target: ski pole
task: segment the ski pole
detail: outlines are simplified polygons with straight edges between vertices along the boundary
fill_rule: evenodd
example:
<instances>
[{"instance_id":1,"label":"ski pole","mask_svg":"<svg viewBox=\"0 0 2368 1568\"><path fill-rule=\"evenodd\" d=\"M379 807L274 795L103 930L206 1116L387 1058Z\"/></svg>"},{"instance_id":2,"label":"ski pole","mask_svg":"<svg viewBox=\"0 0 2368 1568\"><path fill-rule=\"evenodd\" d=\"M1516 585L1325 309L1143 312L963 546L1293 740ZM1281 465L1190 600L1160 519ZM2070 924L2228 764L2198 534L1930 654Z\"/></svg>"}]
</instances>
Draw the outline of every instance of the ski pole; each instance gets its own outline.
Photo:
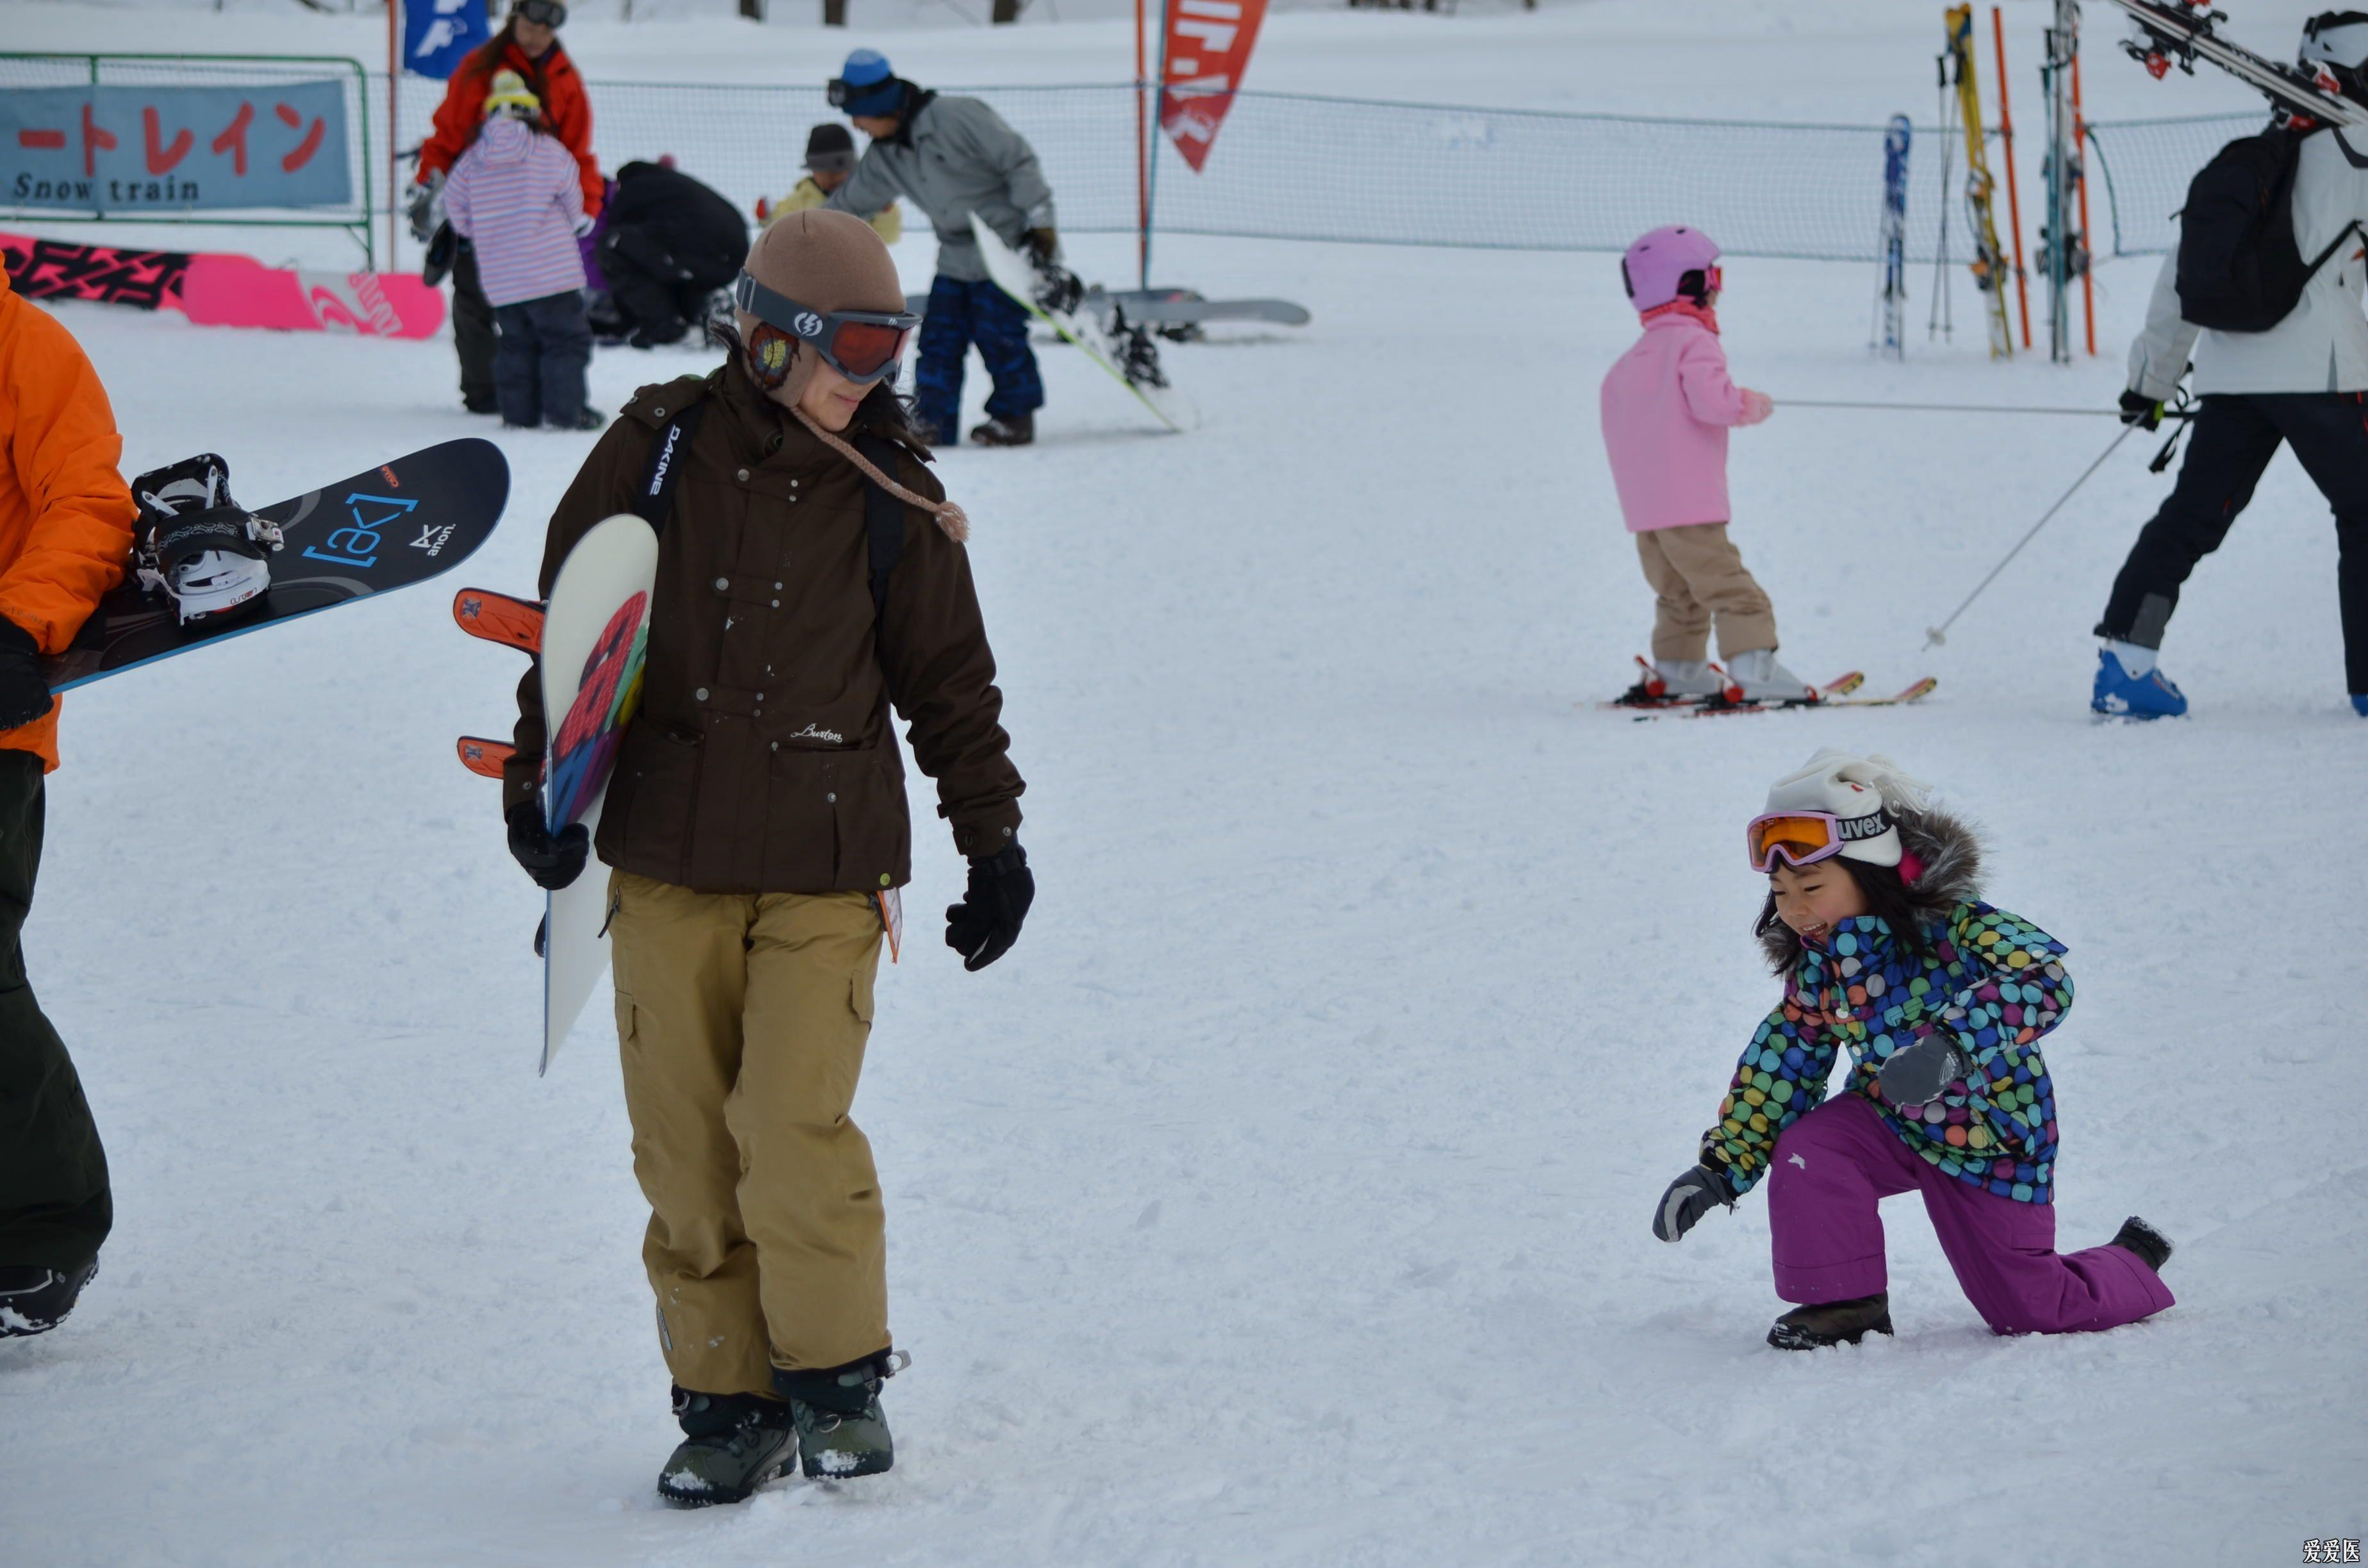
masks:
<instances>
[{"instance_id":1,"label":"ski pole","mask_svg":"<svg viewBox=\"0 0 2368 1568\"><path fill-rule=\"evenodd\" d=\"M2037 521L1952 612L1937 626L1930 627L1924 649L1945 643L1947 629L1961 616L2086 483L2105 462L2137 426L2126 426L2045 513Z\"/></svg>"},{"instance_id":2,"label":"ski pole","mask_svg":"<svg viewBox=\"0 0 2368 1568\"><path fill-rule=\"evenodd\" d=\"M1775 406L1849 410L2098 416L2123 417L2118 409L2079 406L2008 405L1872 402L1777 398ZM2192 410L2166 408L2161 417L2166 420L2192 418Z\"/></svg>"}]
</instances>

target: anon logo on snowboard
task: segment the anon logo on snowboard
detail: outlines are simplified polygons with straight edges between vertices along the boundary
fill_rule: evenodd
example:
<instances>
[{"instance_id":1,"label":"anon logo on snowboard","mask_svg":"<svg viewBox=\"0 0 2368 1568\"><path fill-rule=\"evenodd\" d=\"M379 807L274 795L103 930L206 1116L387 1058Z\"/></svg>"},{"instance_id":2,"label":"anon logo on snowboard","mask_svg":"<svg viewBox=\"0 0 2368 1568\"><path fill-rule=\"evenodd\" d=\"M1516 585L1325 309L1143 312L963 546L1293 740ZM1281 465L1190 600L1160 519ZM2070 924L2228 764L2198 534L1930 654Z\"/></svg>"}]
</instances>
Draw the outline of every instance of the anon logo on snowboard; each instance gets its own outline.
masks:
<instances>
[{"instance_id":1,"label":"anon logo on snowboard","mask_svg":"<svg viewBox=\"0 0 2368 1568\"><path fill-rule=\"evenodd\" d=\"M402 499L356 492L345 497L352 523L332 531L324 541L326 550L307 545L302 554L306 558L367 570L375 564L382 532L404 518L419 506L417 499ZM432 556L442 544L440 537L429 552ZM449 526L442 531L449 536Z\"/></svg>"}]
</instances>

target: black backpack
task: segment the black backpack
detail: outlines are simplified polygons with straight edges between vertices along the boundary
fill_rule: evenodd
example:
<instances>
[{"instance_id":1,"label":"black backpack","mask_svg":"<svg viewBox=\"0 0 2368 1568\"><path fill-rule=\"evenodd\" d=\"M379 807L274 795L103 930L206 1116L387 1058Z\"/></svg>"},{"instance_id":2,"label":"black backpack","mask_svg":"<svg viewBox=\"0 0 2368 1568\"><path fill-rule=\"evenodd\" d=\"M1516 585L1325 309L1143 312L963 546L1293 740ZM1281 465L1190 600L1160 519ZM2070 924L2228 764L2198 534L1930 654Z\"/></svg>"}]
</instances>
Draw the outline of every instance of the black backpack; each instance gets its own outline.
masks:
<instances>
[{"instance_id":1,"label":"black backpack","mask_svg":"<svg viewBox=\"0 0 2368 1568\"><path fill-rule=\"evenodd\" d=\"M2293 312L2307 281L2349 237L2354 225L2349 225L2315 258L2305 261L2295 240L2292 199L2304 135L2276 128L2226 143L2192 179L2182 210L2175 283L2184 322L2224 332L2258 333L2269 331Z\"/></svg>"}]
</instances>

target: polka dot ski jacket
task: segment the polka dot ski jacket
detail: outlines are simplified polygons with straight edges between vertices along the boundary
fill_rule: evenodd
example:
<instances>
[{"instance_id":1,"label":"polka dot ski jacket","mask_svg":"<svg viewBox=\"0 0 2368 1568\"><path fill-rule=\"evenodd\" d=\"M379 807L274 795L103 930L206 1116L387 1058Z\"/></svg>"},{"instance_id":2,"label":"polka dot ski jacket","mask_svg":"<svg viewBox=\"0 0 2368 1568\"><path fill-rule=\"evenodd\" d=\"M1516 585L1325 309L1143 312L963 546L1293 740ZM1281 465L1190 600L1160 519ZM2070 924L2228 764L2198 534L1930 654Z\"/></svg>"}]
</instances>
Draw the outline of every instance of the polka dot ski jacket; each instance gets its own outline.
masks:
<instances>
[{"instance_id":1,"label":"polka dot ski jacket","mask_svg":"<svg viewBox=\"0 0 2368 1568\"><path fill-rule=\"evenodd\" d=\"M1785 993L1745 1049L1715 1126L1704 1133L1700 1158L1740 1196L1762 1178L1782 1130L1824 1100L1838 1052L1846 1049L1851 1061L1844 1090L1872 1100L1893 1132L1945 1174L2014 1201L2049 1203L2057 1132L2052 1086L2036 1042L2068 1011L2074 994L2060 943L2033 925L1970 896L1980 864L1978 843L1957 820L1928 809L1902 827L1926 869L1914 887L1927 951L1912 956L1881 916L1848 920L1818 948L1808 948L1781 924L1764 937L1772 955L1787 961ZM1884 1062L1937 1030L1950 1033L1973 1067L1932 1104L1903 1110L1884 1101L1877 1082Z\"/></svg>"}]
</instances>

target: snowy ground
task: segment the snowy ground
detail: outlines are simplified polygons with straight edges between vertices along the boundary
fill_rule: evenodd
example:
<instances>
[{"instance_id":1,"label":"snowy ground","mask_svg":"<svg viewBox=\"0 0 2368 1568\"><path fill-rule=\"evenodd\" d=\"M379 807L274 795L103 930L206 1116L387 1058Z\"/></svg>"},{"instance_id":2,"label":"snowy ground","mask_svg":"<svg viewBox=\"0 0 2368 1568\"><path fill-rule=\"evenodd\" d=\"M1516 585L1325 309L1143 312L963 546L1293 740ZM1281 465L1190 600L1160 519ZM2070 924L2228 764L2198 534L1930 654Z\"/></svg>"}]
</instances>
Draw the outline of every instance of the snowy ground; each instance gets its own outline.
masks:
<instances>
[{"instance_id":1,"label":"snowy ground","mask_svg":"<svg viewBox=\"0 0 2368 1568\"><path fill-rule=\"evenodd\" d=\"M62 1333L0 1347L0 1561L39 1568L106 1564L1388 1563L2281 1562L2368 1526L2367 1184L2355 1108L2362 723L2344 706L2326 509L2285 458L2182 610L2167 656L2196 714L2153 729L2090 722L2089 628L2125 545L2165 488L2134 438L1933 654L1920 636L2115 434L2112 421L1785 410L1734 444L1737 531L1805 675L1941 676L1919 709L1638 724L1586 705L1623 683L1650 615L1596 437L1594 382L1634 330L1607 259L1164 241L1162 272L1208 290L1303 299L1312 327L1238 331L1171 355L1208 426L1169 438L1072 353L1043 351L1052 400L1031 451L947 454L1002 664L1042 895L1019 948L986 974L963 975L926 920L960 884L922 792L912 946L888 979L860 1108L887 1183L897 1337L916 1362L890 1390L900 1468L861 1486L779 1486L739 1511L663 1512L649 1485L674 1436L636 1253L641 1224L612 1051L596 1017L539 1082L534 892L504 854L494 787L457 767L450 737L505 725L516 659L450 629L446 586L529 583L546 515L590 438L506 437L516 482L505 530L452 581L101 685L70 699L28 960L108 1133L120 1218L101 1279ZM1817 1358L1769 1352L1766 1208L1755 1199L1667 1249L1645 1228L1772 992L1747 934L1757 894L1734 849L1768 779L1823 743L1888 750L1994 831L1997 898L2069 942L2080 1004L2048 1050L2063 1108L2062 1235L2087 1245L2141 1211L2178 1239L2173 1312L2109 1336L1996 1340L1959 1296L1914 1204L1892 1206L1896 1339ZM96 358L127 433L126 469L215 449L255 502L483 425L456 412L450 347L236 334L84 305L58 312ZM1738 262L1721 312L1738 378L1786 397L2110 403L2152 266L2104 268L2100 361L1988 365L1962 279L1957 344L1870 362L1865 268ZM594 367L602 406L702 358L616 352ZM1695 61L1693 5L1653 56L1672 74ZM1124 241L1085 242L1086 271L1120 272ZM1867 7L1795 4L1841 32Z\"/></svg>"}]
</instances>

